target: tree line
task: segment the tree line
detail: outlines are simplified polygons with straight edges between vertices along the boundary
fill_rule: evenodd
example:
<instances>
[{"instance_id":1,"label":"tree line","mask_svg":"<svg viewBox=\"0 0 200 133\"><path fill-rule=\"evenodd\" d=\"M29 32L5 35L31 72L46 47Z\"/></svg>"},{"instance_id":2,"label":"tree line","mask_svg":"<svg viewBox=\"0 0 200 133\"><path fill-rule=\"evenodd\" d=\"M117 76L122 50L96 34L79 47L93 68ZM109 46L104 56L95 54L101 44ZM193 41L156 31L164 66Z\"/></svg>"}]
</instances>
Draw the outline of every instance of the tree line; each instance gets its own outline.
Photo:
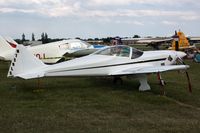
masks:
<instances>
[{"instance_id":1,"label":"tree line","mask_svg":"<svg viewBox=\"0 0 200 133\"><path fill-rule=\"evenodd\" d=\"M53 39L49 38L47 33L43 32L41 35L41 38L37 40L35 39L35 35L33 32L31 35L31 40L27 39L26 38L25 34L23 32L22 37L21 39L15 39L16 42L20 44L24 44L25 42L32 41L41 41L42 43L43 44L57 41L64 40L62 39L57 39L59 38Z\"/></svg>"},{"instance_id":2,"label":"tree line","mask_svg":"<svg viewBox=\"0 0 200 133\"><path fill-rule=\"evenodd\" d=\"M35 35L33 32L31 35L31 40L26 39L26 37L24 33L22 34L22 38L20 39L15 39L16 42L20 44L22 44L28 41L41 41L42 43L43 44L57 41L64 40L62 39L58 39L60 38L53 39L49 38L47 33L45 32L44 31L41 35L41 38L37 40L35 39ZM80 39L86 41L90 41L94 40L95 41L102 40L103 43L109 43L114 39L119 38L121 37L114 37L98 38L94 38L82 39L78 37L76 37L76 39ZM139 35L135 35L131 38L140 38L140 37Z\"/></svg>"}]
</instances>

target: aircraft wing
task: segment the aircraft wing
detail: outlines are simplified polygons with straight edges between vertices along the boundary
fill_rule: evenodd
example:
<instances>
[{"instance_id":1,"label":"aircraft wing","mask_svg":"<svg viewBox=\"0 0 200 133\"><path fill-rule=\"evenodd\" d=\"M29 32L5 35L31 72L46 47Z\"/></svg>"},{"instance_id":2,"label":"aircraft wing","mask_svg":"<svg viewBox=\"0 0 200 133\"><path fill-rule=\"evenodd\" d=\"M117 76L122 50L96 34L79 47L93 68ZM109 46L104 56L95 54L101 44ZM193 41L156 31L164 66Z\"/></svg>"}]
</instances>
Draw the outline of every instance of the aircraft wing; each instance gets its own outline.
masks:
<instances>
[{"instance_id":1,"label":"aircraft wing","mask_svg":"<svg viewBox=\"0 0 200 133\"><path fill-rule=\"evenodd\" d=\"M154 43L160 43L169 42L173 40L173 38L168 38L166 39L150 39L138 40L137 43L145 43L149 44Z\"/></svg>"},{"instance_id":2,"label":"aircraft wing","mask_svg":"<svg viewBox=\"0 0 200 133\"><path fill-rule=\"evenodd\" d=\"M155 38L154 40L153 38L151 39L138 40L137 43L141 44L145 44L149 46L152 46L153 48L158 50L160 45L162 45L164 43L171 43L173 40L173 38L159 39Z\"/></svg>"},{"instance_id":3,"label":"aircraft wing","mask_svg":"<svg viewBox=\"0 0 200 133\"><path fill-rule=\"evenodd\" d=\"M110 73L110 75L114 76L121 75L127 75L142 74L155 73L168 71L173 70L180 70L189 68L189 66L187 65L171 65L169 66L148 66L142 67L132 68L126 69L119 71Z\"/></svg>"},{"instance_id":4,"label":"aircraft wing","mask_svg":"<svg viewBox=\"0 0 200 133\"><path fill-rule=\"evenodd\" d=\"M76 49L70 50L62 56L71 57L79 57L88 55L104 47L105 47L107 46L99 45L94 45L96 46L92 45L94 46L86 49Z\"/></svg>"},{"instance_id":5,"label":"aircraft wing","mask_svg":"<svg viewBox=\"0 0 200 133\"><path fill-rule=\"evenodd\" d=\"M66 56L69 57L67 56L72 57L79 57L83 56L88 55L98 50L96 49L75 49L77 50L73 50L64 54L64 56Z\"/></svg>"}]
</instances>

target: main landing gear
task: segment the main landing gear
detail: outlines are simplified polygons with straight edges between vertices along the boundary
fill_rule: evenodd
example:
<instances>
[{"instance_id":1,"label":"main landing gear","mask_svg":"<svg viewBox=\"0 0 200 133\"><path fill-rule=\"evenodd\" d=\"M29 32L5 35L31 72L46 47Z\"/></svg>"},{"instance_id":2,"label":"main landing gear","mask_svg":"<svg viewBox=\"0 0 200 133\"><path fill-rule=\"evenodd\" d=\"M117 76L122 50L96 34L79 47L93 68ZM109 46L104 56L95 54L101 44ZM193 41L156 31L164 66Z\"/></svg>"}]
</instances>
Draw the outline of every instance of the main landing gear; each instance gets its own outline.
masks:
<instances>
[{"instance_id":1,"label":"main landing gear","mask_svg":"<svg viewBox=\"0 0 200 133\"><path fill-rule=\"evenodd\" d=\"M147 75L145 74L143 74L136 77L136 79L137 77L140 83L139 90L140 91L146 91L151 89L150 86L147 81ZM113 78L113 82L114 84L118 84L122 85L123 83L123 81L121 77L116 76L116 77Z\"/></svg>"},{"instance_id":2,"label":"main landing gear","mask_svg":"<svg viewBox=\"0 0 200 133\"><path fill-rule=\"evenodd\" d=\"M147 81L147 75L145 74L141 75L138 77L139 83L140 81L139 91L146 91L151 89L150 86Z\"/></svg>"}]
</instances>

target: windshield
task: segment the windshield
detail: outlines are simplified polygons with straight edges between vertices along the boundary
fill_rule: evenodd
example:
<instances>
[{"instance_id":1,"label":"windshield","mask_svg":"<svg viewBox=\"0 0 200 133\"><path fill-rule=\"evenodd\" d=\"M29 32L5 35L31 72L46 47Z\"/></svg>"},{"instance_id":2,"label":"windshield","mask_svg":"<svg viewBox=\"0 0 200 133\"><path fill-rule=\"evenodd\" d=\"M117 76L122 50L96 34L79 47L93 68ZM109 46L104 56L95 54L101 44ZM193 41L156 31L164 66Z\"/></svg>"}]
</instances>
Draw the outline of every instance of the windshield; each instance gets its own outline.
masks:
<instances>
[{"instance_id":1,"label":"windshield","mask_svg":"<svg viewBox=\"0 0 200 133\"><path fill-rule=\"evenodd\" d=\"M139 57L143 55L143 52L137 49L133 48L132 49L132 54L131 58L134 59Z\"/></svg>"},{"instance_id":2,"label":"windshield","mask_svg":"<svg viewBox=\"0 0 200 133\"><path fill-rule=\"evenodd\" d=\"M104 55L114 56L129 57L130 55L130 47L121 45L116 46L110 47L109 47L96 52L96 53L93 54Z\"/></svg>"},{"instance_id":3,"label":"windshield","mask_svg":"<svg viewBox=\"0 0 200 133\"><path fill-rule=\"evenodd\" d=\"M90 47L91 45L89 43L79 40L67 40L67 42L63 42L65 43L59 45L59 48L62 49L66 50L67 49L85 49Z\"/></svg>"}]
</instances>

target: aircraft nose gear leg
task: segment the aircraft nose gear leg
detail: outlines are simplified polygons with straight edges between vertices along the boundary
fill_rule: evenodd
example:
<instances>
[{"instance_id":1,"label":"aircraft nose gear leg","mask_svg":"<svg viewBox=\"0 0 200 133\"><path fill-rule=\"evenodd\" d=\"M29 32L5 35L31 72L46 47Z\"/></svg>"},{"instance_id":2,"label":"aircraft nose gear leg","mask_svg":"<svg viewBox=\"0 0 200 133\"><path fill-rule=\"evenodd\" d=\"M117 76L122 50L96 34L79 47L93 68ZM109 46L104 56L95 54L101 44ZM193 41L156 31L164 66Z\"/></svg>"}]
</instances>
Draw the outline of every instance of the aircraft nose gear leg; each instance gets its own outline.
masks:
<instances>
[{"instance_id":1,"label":"aircraft nose gear leg","mask_svg":"<svg viewBox=\"0 0 200 133\"><path fill-rule=\"evenodd\" d=\"M190 78L188 73L186 69L185 72L187 77L188 85L189 92L192 93L192 87ZM186 65L184 61L180 58L177 58L177 63L182 63L180 64Z\"/></svg>"},{"instance_id":2,"label":"aircraft nose gear leg","mask_svg":"<svg viewBox=\"0 0 200 133\"><path fill-rule=\"evenodd\" d=\"M166 82L162 79L162 77L161 75L158 71L157 76L160 83L160 85L164 86L165 84L166 86Z\"/></svg>"},{"instance_id":3,"label":"aircraft nose gear leg","mask_svg":"<svg viewBox=\"0 0 200 133\"><path fill-rule=\"evenodd\" d=\"M140 91L146 91L151 89L147 81L147 75L140 75L138 78L140 83L139 90Z\"/></svg>"},{"instance_id":4,"label":"aircraft nose gear leg","mask_svg":"<svg viewBox=\"0 0 200 133\"><path fill-rule=\"evenodd\" d=\"M162 86L161 91L161 93L160 91L161 95L165 95L165 92L164 85L166 85L166 83L162 78L160 73L158 71L157 75L160 85Z\"/></svg>"}]
</instances>

